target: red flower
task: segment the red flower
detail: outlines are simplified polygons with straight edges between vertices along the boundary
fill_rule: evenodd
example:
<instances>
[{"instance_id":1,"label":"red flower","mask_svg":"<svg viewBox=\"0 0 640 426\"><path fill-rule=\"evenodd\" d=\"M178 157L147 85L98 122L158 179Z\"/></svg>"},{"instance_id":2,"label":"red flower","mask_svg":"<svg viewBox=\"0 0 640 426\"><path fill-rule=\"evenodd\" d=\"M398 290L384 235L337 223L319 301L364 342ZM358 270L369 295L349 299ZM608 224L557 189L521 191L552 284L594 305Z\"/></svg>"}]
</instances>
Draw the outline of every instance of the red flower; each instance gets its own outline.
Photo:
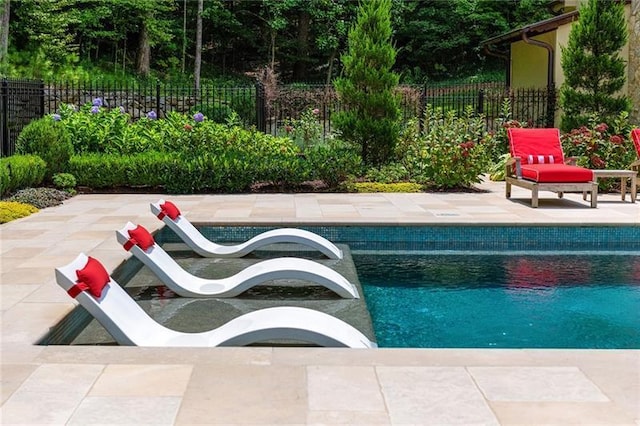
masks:
<instances>
[{"instance_id":1,"label":"red flower","mask_svg":"<svg viewBox=\"0 0 640 426\"><path fill-rule=\"evenodd\" d=\"M594 167L601 169L606 167L606 162L600 157L596 155L595 155L591 157L591 161Z\"/></svg>"},{"instance_id":2,"label":"red flower","mask_svg":"<svg viewBox=\"0 0 640 426\"><path fill-rule=\"evenodd\" d=\"M608 125L605 123L601 123L595 127L595 129L596 131L601 133L606 131L607 129L608 131Z\"/></svg>"},{"instance_id":3,"label":"red flower","mask_svg":"<svg viewBox=\"0 0 640 426\"><path fill-rule=\"evenodd\" d=\"M194 128L189 124L185 124L184 126L184 130L189 131L190 131Z\"/></svg>"},{"instance_id":4,"label":"red flower","mask_svg":"<svg viewBox=\"0 0 640 426\"><path fill-rule=\"evenodd\" d=\"M618 135L613 135L610 137L610 141L611 143L619 145L624 143L624 141L622 137Z\"/></svg>"}]
</instances>

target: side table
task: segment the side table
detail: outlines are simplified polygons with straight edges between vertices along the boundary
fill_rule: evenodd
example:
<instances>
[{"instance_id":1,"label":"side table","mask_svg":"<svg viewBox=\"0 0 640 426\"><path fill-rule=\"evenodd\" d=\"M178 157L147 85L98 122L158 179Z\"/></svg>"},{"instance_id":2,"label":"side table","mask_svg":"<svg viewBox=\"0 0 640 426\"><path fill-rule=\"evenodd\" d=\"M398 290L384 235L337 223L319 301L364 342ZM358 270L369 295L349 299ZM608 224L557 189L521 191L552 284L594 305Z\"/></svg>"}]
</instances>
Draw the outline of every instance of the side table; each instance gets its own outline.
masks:
<instances>
[{"instance_id":1,"label":"side table","mask_svg":"<svg viewBox=\"0 0 640 426\"><path fill-rule=\"evenodd\" d=\"M593 171L594 175L594 179L596 183L599 178L621 178L621 195L622 201L625 201L627 189L627 178L630 182L630 192L631 202L635 203L637 196L637 171L633 170L617 170L595 169ZM587 193L583 191L583 199L587 200Z\"/></svg>"}]
</instances>

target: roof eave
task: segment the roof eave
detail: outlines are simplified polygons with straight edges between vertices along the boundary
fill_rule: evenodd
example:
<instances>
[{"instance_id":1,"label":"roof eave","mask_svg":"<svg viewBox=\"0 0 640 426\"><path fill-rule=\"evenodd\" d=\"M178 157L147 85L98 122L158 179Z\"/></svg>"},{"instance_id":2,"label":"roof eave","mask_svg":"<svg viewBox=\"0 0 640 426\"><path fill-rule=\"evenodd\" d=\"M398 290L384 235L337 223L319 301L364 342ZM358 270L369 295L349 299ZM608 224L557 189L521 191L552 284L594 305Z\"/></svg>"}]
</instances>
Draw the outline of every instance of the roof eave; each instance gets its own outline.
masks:
<instances>
[{"instance_id":1,"label":"roof eave","mask_svg":"<svg viewBox=\"0 0 640 426\"><path fill-rule=\"evenodd\" d=\"M481 45L494 45L507 42L512 42L521 40L524 33L530 36L538 35L552 31L556 29L560 26L574 21L578 19L579 12L577 10L557 16L522 27L511 31L488 39L481 42Z\"/></svg>"}]
</instances>

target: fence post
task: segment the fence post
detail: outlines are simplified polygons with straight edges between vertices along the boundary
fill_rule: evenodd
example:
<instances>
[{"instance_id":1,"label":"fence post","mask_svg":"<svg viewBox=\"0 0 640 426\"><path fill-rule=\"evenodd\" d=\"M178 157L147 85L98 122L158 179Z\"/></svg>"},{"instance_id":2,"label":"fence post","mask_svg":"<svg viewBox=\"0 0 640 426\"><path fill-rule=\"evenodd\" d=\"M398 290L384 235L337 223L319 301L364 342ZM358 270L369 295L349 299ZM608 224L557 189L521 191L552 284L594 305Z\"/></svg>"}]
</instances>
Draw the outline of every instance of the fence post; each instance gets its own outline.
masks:
<instances>
[{"instance_id":1,"label":"fence post","mask_svg":"<svg viewBox=\"0 0 640 426\"><path fill-rule=\"evenodd\" d=\"M160 82L158 78L156 81L156 113L158 118L160 118Z\"/></svg>"},{"instance_id":2,"label":"fence post","mask_svg":"<svg viewBox=\"0 0 640 426\"><path fill-rule=\"evenodd\" d=\"M418 122L419 124L419 130L422 134L422 132L424 128L424 115L426 107L427 99L427 84L425 83L424 82L420 98L419 107L419 118Z\"/></svg>"},{"instance_id":3,"label":"fence post","mask_svg":"<svg viewBox=\"0 0 640 426\"><path fill-rule=\"evenodd\" d=\"M262 132L266 132L266 109L264 88L261 82L257 80L256 85L256 103L255 101L256 109L256 128Z\"/></svg>"},{"instance_id":4,"label":"fence post","mask_svg":"<svg viewBox=\"0 0 640 426\"><path fill-rule=\"evenodd\" d=\"M484 112L484 100L485 94L484 89L480 88L478 92L478 99L477 110L477 114L483 114Z\"/></svg>"},{"instance_id":5,"label":"fence post","mask_svg":"<svg viewBox=\"0 0 640 426\"><path fill-rule=\"evenodd\" d=\"M3 77L0 90L1 113L0 122L0 128L2 139L2 156L4 157L9 155L9 139L8 116L8 80Z\"/></svg>"},{"instance_id":6,"label":"fence post","mask_svg":"<svg viewBox=\"0 0 640 426\"><path fill-rule=\"evenodd\" d=\"M556 96L555 85L552 83L548 85L547 92L547 106L546 123L546 127L555 127L555 120L556 100Z\"/></svg>"},{"instance_id":7,"label":"fence post","mask_svg":"<svg viewBox=\"0 0 640 426\"><path fill-rule=\"evenodd\" d=\"M40 80L39 88L40 90L40 106L39 104L40 109L39 113L40 117L44 117L45 113L45 85L43 80Z\"/></svg>"}]
</instances>

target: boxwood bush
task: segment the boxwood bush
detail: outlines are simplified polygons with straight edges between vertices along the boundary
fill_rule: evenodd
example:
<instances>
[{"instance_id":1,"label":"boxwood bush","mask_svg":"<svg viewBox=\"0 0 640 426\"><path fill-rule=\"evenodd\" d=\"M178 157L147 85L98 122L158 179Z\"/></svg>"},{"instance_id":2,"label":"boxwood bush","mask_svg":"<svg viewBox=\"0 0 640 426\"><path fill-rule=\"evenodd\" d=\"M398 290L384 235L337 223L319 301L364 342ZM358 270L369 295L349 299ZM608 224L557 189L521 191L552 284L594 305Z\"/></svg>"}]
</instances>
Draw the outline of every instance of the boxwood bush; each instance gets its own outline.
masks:
<instances>
[{"instance_id":1,"label":"boxwood bush","mask_svg":"<svg viewBox=\"0 0 640 426\"><path fill-rule=\"evenodd\" d=\"M0 158L0 196L4 196L16 190L39 185L43 180L47 170L45 161L38 156L34 155L15 155L10 157Z\"/></svg>"}]
</instances>

